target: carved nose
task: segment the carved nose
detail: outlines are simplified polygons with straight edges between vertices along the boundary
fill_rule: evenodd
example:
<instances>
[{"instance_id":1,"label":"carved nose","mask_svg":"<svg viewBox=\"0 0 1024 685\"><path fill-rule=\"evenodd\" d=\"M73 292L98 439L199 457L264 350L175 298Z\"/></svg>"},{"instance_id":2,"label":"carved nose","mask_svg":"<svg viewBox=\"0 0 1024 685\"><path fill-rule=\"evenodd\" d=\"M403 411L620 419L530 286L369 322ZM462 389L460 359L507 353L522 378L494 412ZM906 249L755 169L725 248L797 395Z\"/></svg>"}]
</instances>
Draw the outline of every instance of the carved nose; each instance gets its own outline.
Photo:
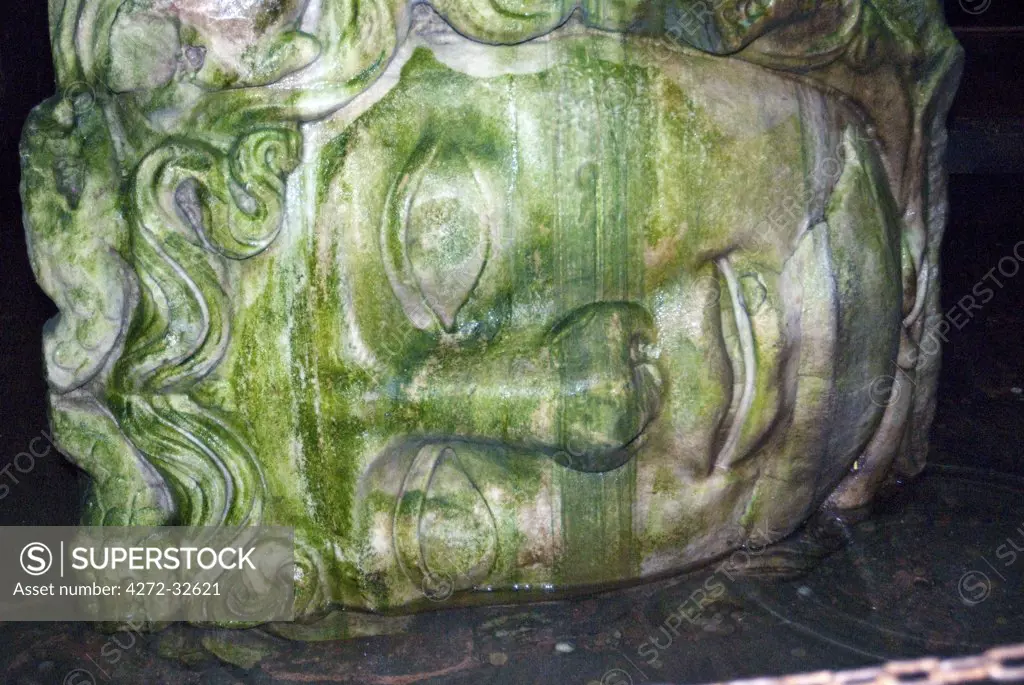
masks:
<instances>
[{"instance_id":1,"label":"carved nose","mask_svg":"<svg viewBox=\"0 0 1024 685\"><path fill-rule=\"evenodd\" d=\"M553 332L553 348L561 385L558 425L559 461L576 470L598 472L613 470L628 461L644 431L657 415L661 404L663 384L654 354L655 332L652 317L638 304L621 302L602 302L587 305L571 313L556 326Z\"/></svg>"}]
</instances>

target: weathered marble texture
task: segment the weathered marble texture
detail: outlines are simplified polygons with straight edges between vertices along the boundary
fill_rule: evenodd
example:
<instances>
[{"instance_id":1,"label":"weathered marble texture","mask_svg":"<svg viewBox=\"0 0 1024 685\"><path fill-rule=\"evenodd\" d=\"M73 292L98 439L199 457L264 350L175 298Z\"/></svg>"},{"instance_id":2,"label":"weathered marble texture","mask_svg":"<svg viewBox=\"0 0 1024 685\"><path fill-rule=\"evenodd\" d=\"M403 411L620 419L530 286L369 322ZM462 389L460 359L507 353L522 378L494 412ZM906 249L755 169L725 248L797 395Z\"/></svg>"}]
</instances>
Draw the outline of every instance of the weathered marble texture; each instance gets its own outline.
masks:
<instances>
[{"instance_id":1,"label":"weathered marble texture","mask_svg":"<svg viewBox=\"0 0 1024 685\"><path fill-rule=\"evenodd\" d=\"M622 582L687 568L755 540L784 538L820 506L846 510L864 506L888 477L916 474L923 466L939 361L938 251L945 218L944 121L962 58L934 0L752 0L748 2L570 2L282 0L50 0L58 95L34 110L24 134L22 191L31 256L39 281L61 309L44 333L53 428L62 451L93 478L85 524L273 524L295 526L300 544L299 615L312 619L333 605L387 612L428 606L431 600L491 601Z\"/></svg>"}]
</instances>

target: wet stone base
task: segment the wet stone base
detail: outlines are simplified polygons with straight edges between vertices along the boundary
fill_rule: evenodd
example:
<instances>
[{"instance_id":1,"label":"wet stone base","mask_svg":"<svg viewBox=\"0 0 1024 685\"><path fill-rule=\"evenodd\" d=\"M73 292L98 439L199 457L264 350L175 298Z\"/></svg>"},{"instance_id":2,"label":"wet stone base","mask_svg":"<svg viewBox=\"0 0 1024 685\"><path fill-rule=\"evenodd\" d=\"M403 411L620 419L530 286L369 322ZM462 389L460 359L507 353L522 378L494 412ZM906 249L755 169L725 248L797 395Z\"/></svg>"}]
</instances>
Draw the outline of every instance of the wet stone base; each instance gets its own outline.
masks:
<instances>
[{"instance_id":1,"label":"wet stone base","mask_svg":"<svg viewBox=\"0 0 1024 685\"><path fill-rule=\"evenodd\" d=\"M687 575L586 598L517 606L453 609L391 619L338 613L321 628L332 633L347 629L350 639L326 641L293 641L265 630L233 631L176 625L156 633L105 633L85 624L6 624L0 627L0 639L7 645L2 681L21 685L115 683L372 683L392 685L419 683L617 683L701 682L758 675L859 667L894 658L965 655L1017 640L1024 611L1024 599L1017 590L1024 579L1024 555L1012 551L1024 545L1023 483L1017 479L935 465L911 486L897 489L879 503L872 516L858 523L828 526L759 553L754 550ZM801 559L823 553L840 538L847 543L802 576L783 580Z\"/></svg>"}]
</instances>

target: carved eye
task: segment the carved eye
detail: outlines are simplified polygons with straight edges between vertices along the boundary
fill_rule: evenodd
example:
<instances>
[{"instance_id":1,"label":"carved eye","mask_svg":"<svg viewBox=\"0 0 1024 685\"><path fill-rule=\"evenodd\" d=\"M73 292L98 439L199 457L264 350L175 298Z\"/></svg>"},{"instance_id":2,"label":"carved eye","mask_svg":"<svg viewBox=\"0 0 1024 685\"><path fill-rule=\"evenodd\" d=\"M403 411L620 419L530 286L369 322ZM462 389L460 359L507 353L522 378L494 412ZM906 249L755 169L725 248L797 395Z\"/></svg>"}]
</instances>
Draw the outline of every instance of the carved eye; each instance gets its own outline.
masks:
<instances>
[{"instance_id":1,"label":"carved eye","mask_svg":"<svg viewBox=\"0 0 1024 685\"><path fill-rule=\"evenodd\" d=\"M415 278L426 303L437 316L445 329L452 329L458 311L469 296L485 264L489 239L485 218L477 214L466 203L466 197L445 196L424 198L418 194L409 210L406 228L406 245L408 258Z\"/></svg>"},{"instance_id":2,"label":"carved eye","mask_svg":"<svg viewBox=\"0 0 1024 685\"><path fill-rule=\"evenodd\" d=\"M452 331L459 311L469 298L486 264L488 258L493 227L492 199L482 173L456 149L435 147L417 152L391 191L381 244L386 271L393 289L410 320L422 330L438 324L445 330Z\"/></svg>"}]
</instances>

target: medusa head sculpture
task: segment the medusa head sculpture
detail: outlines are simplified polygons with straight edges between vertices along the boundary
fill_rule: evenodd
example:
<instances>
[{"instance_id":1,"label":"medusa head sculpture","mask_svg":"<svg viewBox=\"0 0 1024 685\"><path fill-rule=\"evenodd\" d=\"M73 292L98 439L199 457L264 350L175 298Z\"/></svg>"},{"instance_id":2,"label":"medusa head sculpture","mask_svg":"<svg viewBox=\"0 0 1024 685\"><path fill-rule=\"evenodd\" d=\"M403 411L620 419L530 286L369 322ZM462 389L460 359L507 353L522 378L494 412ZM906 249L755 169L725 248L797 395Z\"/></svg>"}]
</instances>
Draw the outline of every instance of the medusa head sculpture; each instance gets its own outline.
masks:
<instances>
[{"instance_id":1,"label":"medusa head sculpture","mask_svg":"<svg viewBox=\"0 0 1024 685\"><path fill-rule=\"evenodd\" d=\"M938 251L945 215L943 124L962 58L934 0L583 0L52 0L50 14L59 93L34 111L24 131L22 188L31 256L38 280L61 309L44 334L53 428L62 451L92 478L84 519L90 525L284 525L297 531L299 616L313 617L332 607L392 612L423 607L439 582L460 602L485 602L600 586L686 569L762 537L781 541L818 510L847 511L863 507L887 479L922 469L938 367Z\"/></svg>"}]
</instances>

